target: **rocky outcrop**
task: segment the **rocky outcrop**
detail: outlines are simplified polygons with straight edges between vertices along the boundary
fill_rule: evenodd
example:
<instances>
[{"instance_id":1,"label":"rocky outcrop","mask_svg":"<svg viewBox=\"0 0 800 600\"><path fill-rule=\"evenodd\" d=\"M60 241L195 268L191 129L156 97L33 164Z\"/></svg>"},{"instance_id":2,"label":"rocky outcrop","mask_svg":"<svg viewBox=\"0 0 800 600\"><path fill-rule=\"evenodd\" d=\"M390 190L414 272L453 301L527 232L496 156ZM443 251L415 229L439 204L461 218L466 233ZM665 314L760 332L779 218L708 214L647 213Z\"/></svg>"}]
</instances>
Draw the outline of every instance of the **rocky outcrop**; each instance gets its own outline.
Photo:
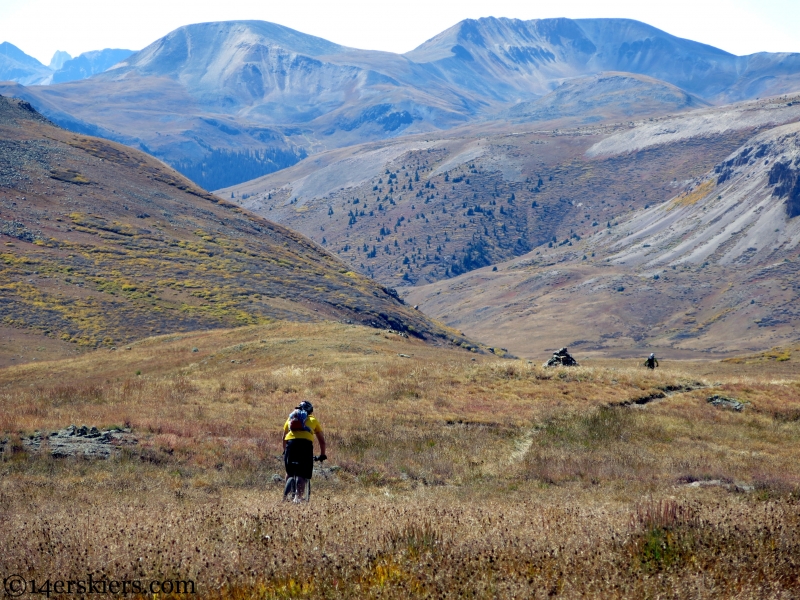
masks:
<instances>
[{"instance_id":1,"label":"rocky outcrop","mask_svg":"<svg viewBox=\"0 0 800 600\"><path fill-rule=\"evenodd\" d=\"M786 199L786 212L788 217L792 218L800 215L800 170L797 168L800 163L800 157L796 157L792 163L787 161L783 162L775 162L769 173L769 185L774 186L773 191L773 196Z\"/></svg>"},{"instance_id":2,"label":"rocky outcrop","mask_svg":"<svg viewBox=\"0 0 800 600\"><path fill-rule=\"evenodd\" d=\"M566 347L563 347L556 351L553 355L543 366L545 367L564 366L579 366L578 362L570 355Z\"/></svg>"},{"instance_id":3,"label":"rocky outcrop","mask_svg":"<svg viewBox=\"0 0 800 600\"><path fill-rule=\"evenodd\" d=\"M716 407L726 408L737 412L741 412L745 409L745 404L733 398L718 395L714 395L706 399L708 403Z\"/></svg>"},{"instance_id":4,"label":"rocky outcrop","mask_svg":"<svg viewBox=\"0 0 800 600\"><path fill-rule=\"evenodd\" d=\"M51 433L38 432L22 441L22 446L26 451L34 453L42 452L47 453L56 458L77 457L106 459L118 453L123 446L133 446L139 442L129 429L117 429L101 430L96 427L79 426L72 425L64 429Z\"/></svg>"}]
</instances>

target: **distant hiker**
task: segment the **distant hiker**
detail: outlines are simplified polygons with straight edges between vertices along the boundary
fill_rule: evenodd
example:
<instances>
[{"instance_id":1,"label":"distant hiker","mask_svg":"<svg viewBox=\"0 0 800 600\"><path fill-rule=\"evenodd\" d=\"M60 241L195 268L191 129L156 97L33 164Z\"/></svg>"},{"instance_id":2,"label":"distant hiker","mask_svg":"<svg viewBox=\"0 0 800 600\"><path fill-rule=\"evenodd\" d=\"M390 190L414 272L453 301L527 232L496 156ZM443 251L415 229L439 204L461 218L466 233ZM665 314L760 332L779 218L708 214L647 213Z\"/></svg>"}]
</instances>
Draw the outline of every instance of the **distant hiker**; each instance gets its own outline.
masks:
<instances>
[{"instance_id":1,"label":"distant hiker","mask_svg":"<svg viewBox=\"0 0 800 600\"><path fill-rule=\"evenodd\" d=\"M285 422L282 432L284 460L287 476L287 480L292 477L298 477L293 502L298 503L302 502L305 489L306 481L312 479L313 469L313 441L316 434L320 447L320 455L318 459L323 462L326 458L326 444L321 425L317 419L312 416L313 406L309 401L303 401L294 409Z\"/></svg>"},{"instance_id":2,"label":"distant hiker","mask_svg":"<svg viewBox=\"0 0 800 600\"><path fill-rule=\"evenodd\" d=\"M642 364L648 368L653 369L654 369L659 366L659 365L654 353L651 353L644 363Z\"/></svg>"},{"instance_id":3,"label":"distant hiker","mask_svg":"<svg viewBox=\"0 0 800 600\"><path fill-rule=\"evenodd\" d=\"M566 347L563 347L556 351L550 359L543 365L544 367L563 366L580 366L577 362L569 353Z\"/></svg>"}]
</instances>

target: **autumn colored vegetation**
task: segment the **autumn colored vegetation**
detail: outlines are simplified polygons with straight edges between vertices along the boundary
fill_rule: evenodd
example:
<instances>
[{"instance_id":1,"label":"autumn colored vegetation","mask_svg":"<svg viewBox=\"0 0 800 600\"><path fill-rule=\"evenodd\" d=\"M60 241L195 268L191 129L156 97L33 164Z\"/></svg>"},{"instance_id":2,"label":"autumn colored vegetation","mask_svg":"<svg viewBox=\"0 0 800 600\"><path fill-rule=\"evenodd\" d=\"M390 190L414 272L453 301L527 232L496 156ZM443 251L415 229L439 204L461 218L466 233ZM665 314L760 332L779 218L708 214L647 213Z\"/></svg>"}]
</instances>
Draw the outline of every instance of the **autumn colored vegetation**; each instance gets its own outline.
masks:
<instances>
[{"instance_id":1,"label":"autumn colored vegetation","mask_svg":"<svg viewBox=\"0 0 800 600\"><path fill-rule=\"evenodd\" d=\"M309 321L332 320L389 328L443 344L470 344L461 334L436 323L402 303L394 291L355 272L304 237L208 193L152 157L120 144L69 132L53 126L36 113L22 108L19 100L0 98L0 138L4 142L0 163L0 333L14 337L23 332L34 334L53 351L59 346L62 356L101 347L112 348L152 335L266 323L275 320ZM0 366L43 357L0 350Z\"/></svg>"},{"instance_id":2,"label":"autumn colored vegetation","mask_svg":"<svg viewBox=\"0 0 800 600\"><path fill-rule=\"evenodd\" d=\"M800 388L796 361L759 356L737 362L664 362L653 372L632 361L590 361L578 368L545 369L534 363L435 347L385 331L352 325L279 323L166 336L56 362L18 366L0 371L0 541L0 572L29 578L192 579L201 598L597 597L602 598L700 597L791 598L800 588L800 443ZM279 429L291 408L302 398L310 398L327 433L329 462L314 475L311 505L283 505ZM27 450L24 439L37 431L50 432L70 424L130 428L139 441L108 460L58 459ZM706 402L713 394L735 398L746 405L741 413Z\"/></svg>"}]
</instances>

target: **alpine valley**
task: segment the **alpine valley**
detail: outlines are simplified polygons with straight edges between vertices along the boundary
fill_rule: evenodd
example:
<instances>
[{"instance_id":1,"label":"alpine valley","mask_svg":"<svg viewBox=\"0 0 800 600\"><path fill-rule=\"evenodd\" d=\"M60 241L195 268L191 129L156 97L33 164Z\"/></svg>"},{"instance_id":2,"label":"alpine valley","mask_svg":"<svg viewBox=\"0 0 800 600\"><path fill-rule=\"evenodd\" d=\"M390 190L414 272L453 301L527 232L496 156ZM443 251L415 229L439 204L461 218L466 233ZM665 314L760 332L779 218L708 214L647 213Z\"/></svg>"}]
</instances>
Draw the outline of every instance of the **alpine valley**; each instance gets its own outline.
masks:
<instances>
[{"instance_id":1,"label":"alpine valley","mask_svg":"<svg viewBox=\"0 0 800 600\"><path fill-rule=\"evenodd\" d=\"M527 356L568 342L582 350L622 355L647 344L693 356L699 352L728 353L743 349L755 350L795 340L797 319L792 307L791 263L797 258L792 190L795 167L784 132L800 119L800 53L767 53L739 56L626 19L483 19L463 21L403 55L349 48L272 23L247 20L183 26L102 72L74 81L44 85L2 84L0 93L24 99L54 123L84 135L100 136L146 151L232 204L303 234L358 272L405 296L423 311L481 341ZM714 251L674 254L690 240ZM724 208L726 216L710 227L695 225ZM728 220L749 206L747 226ZM627 256L634 248L647 247L647 260ZM742 174L725 166L746 164L755 170ZM749 184L735 195L727 187Z\"/></svg>"},{"instance_id":2,"label":"alpine valley","mask_svg":"<svg viewBox=\"0 0 800 600\"><path fill-rule=\"evenodd\" d=\"M241 21L187 25L103 69L98 57L72 63L59 54L47 69L11 51L17 80L0 84L0 568L6 595L71 596L76 591L200 600L301 599L365 600L538 598L752 600L800 597L800 53L734 55L625 19L484 19L463 21L404 55L348 48L267 22ZM293 432L286 417L306 401L319 421ZM383 26L406 4L386 4ZM301 474L311 496L295 498ZM55 80L66 67L73 81Z\"/></svg>"}]
</instances>

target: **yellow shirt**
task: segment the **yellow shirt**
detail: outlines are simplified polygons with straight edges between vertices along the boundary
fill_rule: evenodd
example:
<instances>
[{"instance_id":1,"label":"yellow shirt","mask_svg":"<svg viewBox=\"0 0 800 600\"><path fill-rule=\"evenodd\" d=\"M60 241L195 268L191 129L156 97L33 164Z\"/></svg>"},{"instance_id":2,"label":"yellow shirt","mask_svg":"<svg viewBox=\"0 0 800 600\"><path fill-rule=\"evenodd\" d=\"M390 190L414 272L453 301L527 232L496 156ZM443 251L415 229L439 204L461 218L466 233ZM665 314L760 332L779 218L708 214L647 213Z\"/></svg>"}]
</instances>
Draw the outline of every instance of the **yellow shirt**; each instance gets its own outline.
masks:
<instances>
[{"instance_id":1,"label":"yellow shirt","mask_svg":"<svg viewBox=\"0 0 800 600\"><path fill-rule=\"evenodd\" d=\"M283 428L285 436L284 440L301 439L305 439L313 442L315 434L322 432L322 427L318 420L314 416L310 415L306 418L305 425L312 431L292 431L289 427L289 419L287 418Z\"/></svg>"}]
</instances>

